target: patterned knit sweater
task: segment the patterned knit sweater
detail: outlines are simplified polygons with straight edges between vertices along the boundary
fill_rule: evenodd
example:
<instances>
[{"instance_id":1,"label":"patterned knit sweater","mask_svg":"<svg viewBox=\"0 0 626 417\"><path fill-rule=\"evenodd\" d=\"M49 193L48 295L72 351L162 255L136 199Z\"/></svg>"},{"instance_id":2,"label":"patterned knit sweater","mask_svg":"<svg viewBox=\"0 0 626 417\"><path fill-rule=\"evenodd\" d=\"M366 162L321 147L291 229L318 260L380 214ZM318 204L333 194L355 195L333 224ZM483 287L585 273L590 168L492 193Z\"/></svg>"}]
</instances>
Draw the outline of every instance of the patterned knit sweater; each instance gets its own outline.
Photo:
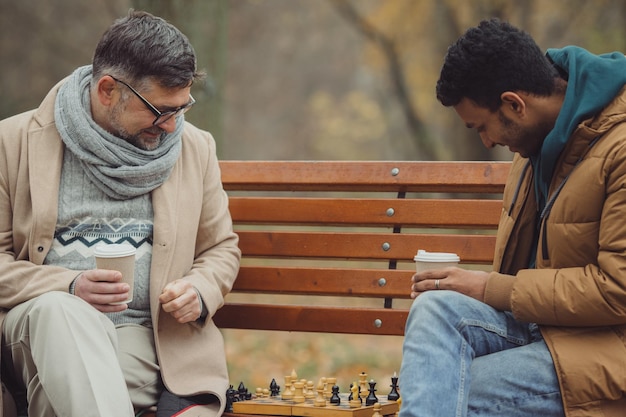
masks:
<instances>
[{"instance_id":1,"label":"patterned knit sweater","mask_svg":"<svg viewBox=\"0 0 626 417\"><path fill-rule=\"evenodd\" d=\"M86 270L96 268L93 253L95 246L100 243L129 243L137 249L136 258L133 300L124 312L106 314L116 325L130 323L151 327L149 295L149 280L153 235L153 213L150 193L126 200L114 200L98 189L86 176L77 158L67 148L65 152L60 184L57 224L53 244L45 260L45 264L56 265L76 270Z\"/></svg>"}]
</instances>

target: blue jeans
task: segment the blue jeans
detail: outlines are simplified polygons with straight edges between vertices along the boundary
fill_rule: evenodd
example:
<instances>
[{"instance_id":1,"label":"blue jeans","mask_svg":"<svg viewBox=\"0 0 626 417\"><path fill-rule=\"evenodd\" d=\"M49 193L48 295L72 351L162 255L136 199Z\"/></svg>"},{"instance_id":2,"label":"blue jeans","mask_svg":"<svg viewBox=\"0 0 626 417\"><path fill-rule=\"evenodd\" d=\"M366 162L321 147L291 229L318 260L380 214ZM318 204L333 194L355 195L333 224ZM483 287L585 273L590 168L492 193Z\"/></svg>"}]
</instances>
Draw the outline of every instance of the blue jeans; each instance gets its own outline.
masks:
<instances>
[{"instance_id":1,"label":"blue jeans","mask_svg":"<svg viewBox=\"0 0 626 417\"><path fill-rule=\"evenodd\" d=\"M498 311L480 301L452 291L429 291L422 294L414 301L407 321L403 349L403 357L399 380L402 403L399 417L467 417L472 416L543 417L564 416L559 386L551 356L536 324L521 323L514 319L511 313Z\"/></svg>"}]
</instances>

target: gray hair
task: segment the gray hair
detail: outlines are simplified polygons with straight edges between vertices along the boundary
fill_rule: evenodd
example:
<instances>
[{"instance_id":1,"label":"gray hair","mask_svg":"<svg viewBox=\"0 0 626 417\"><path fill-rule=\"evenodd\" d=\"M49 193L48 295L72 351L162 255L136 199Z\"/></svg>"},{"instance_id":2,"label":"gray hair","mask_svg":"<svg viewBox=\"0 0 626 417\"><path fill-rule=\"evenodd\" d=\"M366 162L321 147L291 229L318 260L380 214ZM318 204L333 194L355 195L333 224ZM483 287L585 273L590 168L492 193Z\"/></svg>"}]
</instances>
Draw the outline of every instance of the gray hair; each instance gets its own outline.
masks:
<instances>
[{"instance_id":1,"label":"gray hair","mask_svg":"<svg viewBox=\"0 0 626 417\"><path fill-rule=\"evenodd\" d=\"M161 86L167 88L181 88L190 86L195 80L202 78L203 74L197 71L195 52L187 37L175 27L163 19L146 12L131 9L126 17L116 20L102 36L96 48L93 59L93 79L96 80L105 75L111 75L127 82L139 85L152 78Z\"/></svg>"}]
</instances>

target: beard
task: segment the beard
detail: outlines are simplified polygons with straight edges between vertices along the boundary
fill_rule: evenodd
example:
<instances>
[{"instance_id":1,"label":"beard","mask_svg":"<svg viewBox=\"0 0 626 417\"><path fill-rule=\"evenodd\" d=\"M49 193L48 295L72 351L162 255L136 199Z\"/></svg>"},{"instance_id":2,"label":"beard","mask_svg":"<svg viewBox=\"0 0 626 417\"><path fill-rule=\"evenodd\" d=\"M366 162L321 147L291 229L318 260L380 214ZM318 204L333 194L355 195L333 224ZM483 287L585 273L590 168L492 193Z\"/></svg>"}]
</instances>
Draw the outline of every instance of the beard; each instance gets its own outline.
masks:
<instances>
[{"instance_id":1,"label":"beard","mask_svg":"<svg viewBox=\"0 0 626 417\"><path fill-rule=\"evenodd\" d=\"M519 153L523 157L527 158L531 156L538 155L541 150L542 145L545 138L554 126L546 122L540 123L529 127L523 128L519 124L508 118L499 109L499 120L506 133L508 140L507 146L512 150Z\"/></svg>"},{"instance_id":2,"label":"beard","mask_svg":"<svg viewBox=\"0 0 626 417\"><path fill-rule=\"evenodd\" d=\"M167 133L158 126L152 126L146 129L142 129L137 132L131 132L122 125L121 116L125 110L125 106L120 103L111 111L109 121L110 133L124 140L138 148L143 150L150 151L158 148ZM144 137L147 133L150 137Z\"/></svg>"}]
</instances>

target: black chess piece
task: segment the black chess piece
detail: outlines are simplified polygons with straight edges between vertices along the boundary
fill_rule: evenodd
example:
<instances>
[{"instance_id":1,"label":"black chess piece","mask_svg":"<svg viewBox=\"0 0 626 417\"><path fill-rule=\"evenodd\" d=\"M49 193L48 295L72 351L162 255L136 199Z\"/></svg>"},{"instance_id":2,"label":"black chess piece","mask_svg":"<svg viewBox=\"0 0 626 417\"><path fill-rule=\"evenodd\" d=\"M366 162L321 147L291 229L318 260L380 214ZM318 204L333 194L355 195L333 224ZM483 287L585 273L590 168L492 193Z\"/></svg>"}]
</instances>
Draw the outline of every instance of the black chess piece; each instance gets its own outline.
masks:
<instances>
[{"instance_id":1,"label":"black chess piece","mask_svg":"<svg viewBox=\"0 0 626 417\"><path fill-rule=\"evenodd\" d=\"M225 411L228 412L233 412L232 404L237 401L237 392L238 391L234 390L233 385L230 385L226 392L226 402Z\"/></svg>"},{"instance_id":2,"label":"black chess piece","mask_svg":"<svg viewBox=\"0 0 626 417\"><path fill-rule=\"evenodd\" d=\"M375 388L376 382L372 381L369 382L369 393L366 399L366 406L370 406L373 405L378 402L378 399L375 394L376 389Z\"/></svg>"},{"instance_id":3,"label":"black chess piece","mask_svg":"<svg viewBox=\"0 0 626 417\"><path fill-rule=\"evenodd\" d=\"M400 397L398 390L398 377L394 375L391 379L392 381L391 390L387 397L389 401L397 401Z\"/></svg>"},{"instance_id":4,"label":"black chess piece","mask_svg":"<svg viewBox=\"0 0 626 417\"><path fill-rule=\"evenodd\" d=\"M341 399L339 395L339 387L336 385L335 384L332 388L332 394L329 401L331 405L340 405Z\"/></svg>"},{"instance_id":5,"label":"black chess piece","mask_svg":"<svg viewBox=\"0 0 626 417\"><path fill-rule=\"evenodd\" d=\"M352 389L353 385L351 382L350 387L350 393L348 399L348 401L352 401L353 399L353 394Z\"/></svg>"},{"instance_id":6,"label":"black chess piece","mask_svg":"<svg viewBox=\"0 0 626 417\"><path fill-rule=\"evenodd\" d=\"M275 379L273 378L271 382L269 387L270 389L270 397L275 397L279 395L280 391L280 387L277 383Z\"/></svg>"},{"instance_id":7,"label":"black chess piece","mask_svg":"<svg viewBox=\"0 0 626 417\"><path fill-rule=\"evenodd\" d=\"M244 382L240 382L238 389L239 402L240 401L250 400L252 397L252 393L249 393L248 390L243 383Z\"/></svg>"}]
</instances>

